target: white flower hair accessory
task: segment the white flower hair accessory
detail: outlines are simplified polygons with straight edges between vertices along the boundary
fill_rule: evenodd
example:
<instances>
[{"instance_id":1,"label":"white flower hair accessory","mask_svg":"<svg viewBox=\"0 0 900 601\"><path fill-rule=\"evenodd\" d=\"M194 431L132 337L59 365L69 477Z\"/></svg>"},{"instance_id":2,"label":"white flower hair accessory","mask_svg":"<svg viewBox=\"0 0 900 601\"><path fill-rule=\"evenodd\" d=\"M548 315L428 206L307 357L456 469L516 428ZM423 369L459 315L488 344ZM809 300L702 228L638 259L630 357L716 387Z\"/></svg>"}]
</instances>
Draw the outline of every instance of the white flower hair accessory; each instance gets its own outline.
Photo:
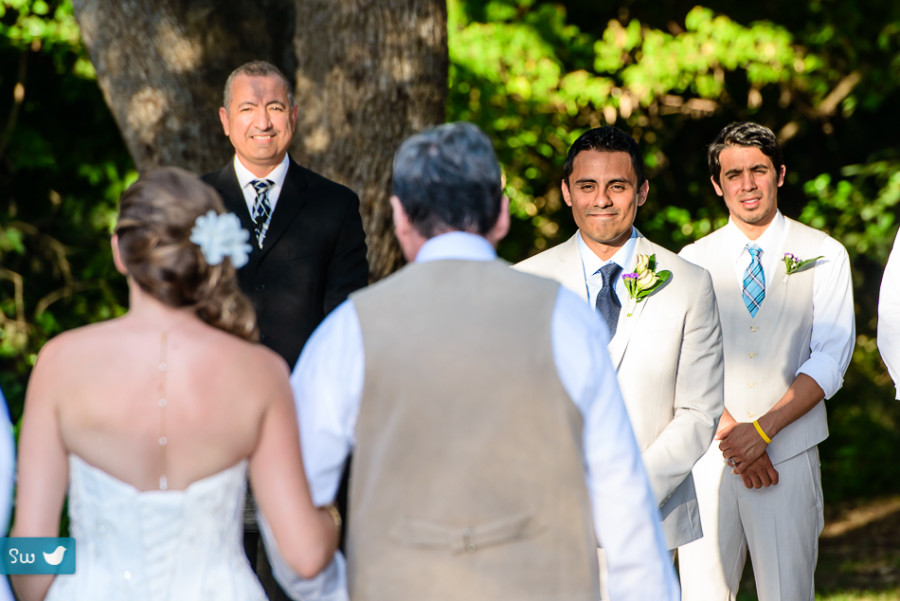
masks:
<instances>
[{"instance_id":1,"label":"white flower hair accessory","mask_svg":"<svg viewBox=\"0 0 900 601\"><path fill-rule=\"evenodd\" d=\"M198 216L192 229L190 241L199 246L207 262L212 265L220 264L225 256L229 257L234 267L239 268L245 265L248 261L252 247L248 242L250 233L241 227L239 218L233 213L217 214L214 210L210 210L204 215Z\"/></svg>"}]
</instances>

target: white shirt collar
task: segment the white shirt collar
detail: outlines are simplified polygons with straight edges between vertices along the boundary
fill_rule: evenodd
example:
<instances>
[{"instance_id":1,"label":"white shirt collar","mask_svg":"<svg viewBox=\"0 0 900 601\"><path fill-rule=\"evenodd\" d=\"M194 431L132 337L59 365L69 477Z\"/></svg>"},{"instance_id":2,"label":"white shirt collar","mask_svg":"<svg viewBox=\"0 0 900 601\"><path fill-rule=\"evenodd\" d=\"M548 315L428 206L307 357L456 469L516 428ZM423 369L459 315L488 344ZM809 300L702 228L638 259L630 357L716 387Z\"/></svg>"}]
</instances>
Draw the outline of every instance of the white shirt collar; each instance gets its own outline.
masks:
<instances>
[{"instance_id":1,"label":"white shirt collar","mask_svg":"<svg viewBox=\"0 0 900 601\"><path fill-rule=\"evenodd\" d=\"M584 241L580 230L577 236L577 243L584 270L585 278L589 277L606 264L610 262L615 262L623 268L623 273L627 273L630 265L632 265L635 252L637 236L637 231L633 226L631 236L625 243L610 259L605 261L599 258L587 245Z\"/></svg>"},{"instance_id":2,"label":"white shirt collar","mask_svg":"<svg viewBox=\"0 0 900 601\"><path fill-rule=\"evenodd\" d=\"M738 228L730 216L728 223L725 228L728 251L735 261L741 261L743 256L747 253L746 248L753 245L757 246L763 250L762 256L766 260L773 259L772 253L779 248L786 228L786 221L781 211L776 211L775 217L759 238L751 240Z\"/></svg>"},{"instance_id":3,"label":"white shirt collar","mask_svg":"<svg viewBox=\"0 0 900 601\"><path fill-rule=\"evenodd\" d=\"M490 242L482 236L460 231L453 231L436 236L426 241L417 254L414 262L424 262L438 260L463 260L488 261L496 259L496 252Z\"/></svg>"},{"instance_id":4,"label":"white shirt collar","mask_svg":"<svg viewBox=\"0 0 900 601\"><path fill-rule=\"evenodd\" d=\"M234 168L240 186L242 190L248 186L251 181L258 179L267 179L273 181L275 185L280 189L285 180L289 164L289 158L287 152L279 165L278 165L267 174L261 178L255 175L246 168L236 154L234 158Z\"/></svg>"}]
</instances>

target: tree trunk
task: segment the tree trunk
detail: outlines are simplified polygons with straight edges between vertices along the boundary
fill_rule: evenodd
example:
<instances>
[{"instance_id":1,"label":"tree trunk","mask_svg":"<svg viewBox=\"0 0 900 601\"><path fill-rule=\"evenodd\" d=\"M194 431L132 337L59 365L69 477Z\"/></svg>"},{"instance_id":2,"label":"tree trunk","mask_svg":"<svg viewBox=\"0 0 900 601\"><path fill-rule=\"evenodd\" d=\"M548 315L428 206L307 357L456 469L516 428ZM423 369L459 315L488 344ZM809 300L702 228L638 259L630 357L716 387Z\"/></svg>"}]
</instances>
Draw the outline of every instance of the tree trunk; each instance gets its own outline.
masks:
<instances>
[{"instance_id":1,"label":"tree trunk","mask_svg":"<svg viewBox=\"0 0 900 601\"><path fill-rule=\"evenodd\" d=\"M389 199L392 157L404 137L445 120L446 88L448 64L445 0L296 0L297 28L293 43L298 61L295 92L300 113L294 156L313 169L346 184L359 193L363 202L362 213L367 235L370 269L373 279L381 279L403 263L393 232Z\"/></svg>"},{"instance_id":2,"label":"tree trunk","mask_svg":"<svg viewBox=\"0 0 900 601\"><path fill-rule=\"evenodd\" d=\"M301 112L291 153L297 161L354 189L361 196L361 210L369 248L370 271L373 281L387 275L403 262L392 232L389 204L391 161L398 144L409 134L444 120L447 72L446 7L444 0L166 0L73 0L75 12L101 88L139 171L162 165L177 165L201 174L223 165L234 152L222 133L217 114L226 77L235 66L252 59L269 60L295 79L295 97Z\"/></svg>"},{"instance_id":3,"label":"tree trunk","mask_svg":"<svg viewBox=\"0 0 900 601\"><path fill-rule=\"evenodd\" d=\"M177 165L201 174L219 167L234 153L222 132L217 113L225 80L232 69L244 61L260 57L284 66L291 53L277 50L288 48L293 35L293 0L258 0L254 2L204 0L72 0L84 43L89 51L101 89L139 171L162 165Z\"/></svg>"}]
</instances>

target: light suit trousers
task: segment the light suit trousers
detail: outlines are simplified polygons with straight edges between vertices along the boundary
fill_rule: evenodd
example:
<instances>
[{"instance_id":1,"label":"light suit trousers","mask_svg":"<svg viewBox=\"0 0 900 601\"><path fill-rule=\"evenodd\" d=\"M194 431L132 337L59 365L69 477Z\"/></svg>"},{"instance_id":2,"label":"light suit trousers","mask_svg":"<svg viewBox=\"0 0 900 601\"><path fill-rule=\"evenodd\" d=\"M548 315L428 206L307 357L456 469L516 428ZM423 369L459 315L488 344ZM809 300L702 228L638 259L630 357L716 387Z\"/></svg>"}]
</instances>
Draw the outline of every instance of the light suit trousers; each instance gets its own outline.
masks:
<instances>
[{"instance_id":1,"label":"light suit trousers","mask_svg":"<svg viewBox=\"0 0 900 601\"><path fill-rule=\"evenodd\" d=\"M759 601L814 601L814 575L818 551L818 539L824 524L822 491L818 449L814 447L774 466L780 476L778 484L758 489L747 489L739 476L732 473L718 448L719 441L714 441L709 450L698 462L693 469L704 537L679 548L678 552L683 601L735 601L748 550L751 558Z\"/></svg>"}]
</instances>

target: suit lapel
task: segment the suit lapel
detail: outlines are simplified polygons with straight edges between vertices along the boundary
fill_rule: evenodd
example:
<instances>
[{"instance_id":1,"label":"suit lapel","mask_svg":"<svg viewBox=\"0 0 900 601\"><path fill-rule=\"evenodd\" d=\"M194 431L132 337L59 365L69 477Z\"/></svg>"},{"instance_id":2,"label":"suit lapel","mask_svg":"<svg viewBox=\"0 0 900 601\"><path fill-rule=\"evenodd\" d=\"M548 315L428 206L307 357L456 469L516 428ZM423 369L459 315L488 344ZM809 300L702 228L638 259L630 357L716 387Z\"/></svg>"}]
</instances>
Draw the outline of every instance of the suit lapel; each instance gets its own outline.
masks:
<instances>
[{"instance_id":1,"label":"suit lapel","mask_svg":"<svg viewBox=\"0 0 900 601\"><path fill-rule=\"evenodd\" d=\"M577 236L581 235L577 232L570 239L558 246L557 258L559 263L553 273L557 274L558 281L565 287L589 303L589 297L583 264L578 248Z\"/></svg>"},{"instance_id":2,"label":"suit lapel","mask_svg":"<svg viewBox=\"0 0 900 601\"><path fill-rule=\"evenodd\" d=\"M297 214L306 203L305 191L308 186L305 178L299 166L291 160L286 176L267 230L262 249L262 255L266 255L284 233Z\"/></svg>"},{"instance_id":3,"label":"suit lapel","mask_svg":"<svg viewBox=\"0 0 900 601\"><path fill-rule=\"evenodd\" d=\"M628 298L619 315L616 332L609 344L608 348L614 368L618 370L626 349L631 338L638 320L648 303L653 302L654 294L637 303ZM654 250L649 241L638 232L638 236L635 246L635 261L638 254L654 254ZM624 273L630 273L633 265L625 267ZM662 269L657 265L657 271Z\"/></svg>"},{"instance_id":4,"label":"suit lapel","mask_svg":"<svg viewBox=\"0 0 900 601\"><path fill-rule=\"evenodd\" d=\"M254 227L252 219L234 169L233 163L229 163L226 167L221 170L218 177L217 186L219 192L226 210L235 214L240 218L242 227L253 233L253 227Z\"/></svg>"}]
</instances>

